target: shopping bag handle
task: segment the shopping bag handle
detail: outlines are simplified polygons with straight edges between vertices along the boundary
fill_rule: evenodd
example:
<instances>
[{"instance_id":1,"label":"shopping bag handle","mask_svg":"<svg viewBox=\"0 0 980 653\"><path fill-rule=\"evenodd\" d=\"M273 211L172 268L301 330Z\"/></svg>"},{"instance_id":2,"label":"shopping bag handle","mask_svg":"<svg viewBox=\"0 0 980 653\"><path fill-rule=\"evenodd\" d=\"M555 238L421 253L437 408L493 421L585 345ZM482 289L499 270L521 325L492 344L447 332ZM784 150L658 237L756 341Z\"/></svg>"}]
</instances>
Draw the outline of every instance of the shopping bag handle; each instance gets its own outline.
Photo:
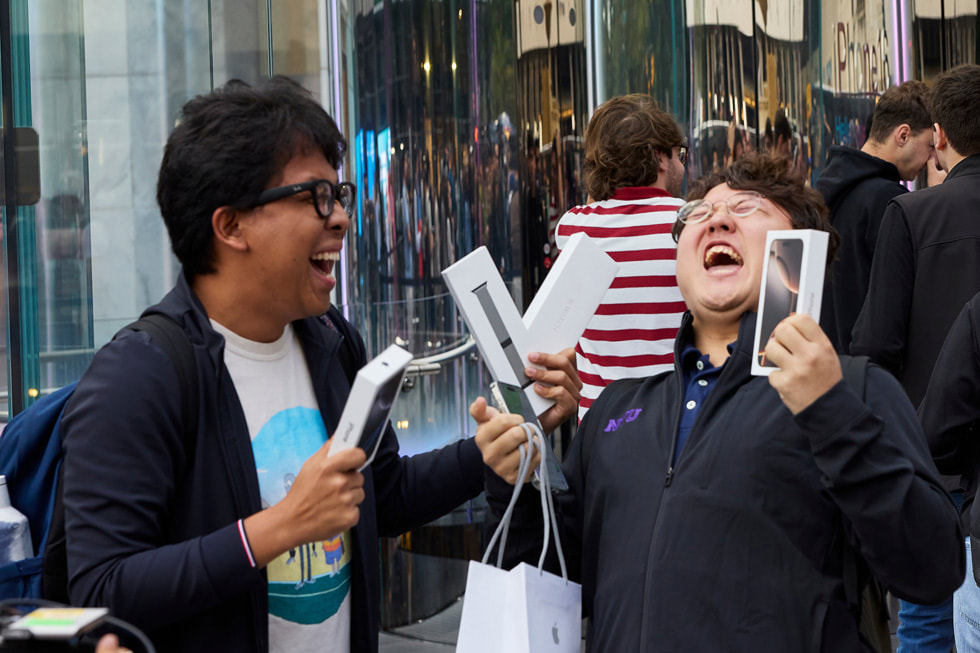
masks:
<instances>
[{"instance_id":1,"label":"shopping bag handle","mask_svg":"<svg viewBox=\"0 0 980 653\"><path fill-rule=\"evenodd\" d=\"M544 447L548 446L540 429L536 424L526 422L521 425L529 441L519 447L520 460L517 478L511 498L499 524L493 534L482 559L482 564L487 564L493 547L500 540L496 565L499 569L503 564L503 553L515 506L524 485L523 481L527 476L532 458L531 452L536 448L544 461ZM563 579L567 581L567 570L559 535L551 484L546 465L541 464L539 474L540 492L544 528L542 549L537 566L538 570L542 571L550 540L550 534L554 534L557 552Z\"/></svg>"}]
</instances>

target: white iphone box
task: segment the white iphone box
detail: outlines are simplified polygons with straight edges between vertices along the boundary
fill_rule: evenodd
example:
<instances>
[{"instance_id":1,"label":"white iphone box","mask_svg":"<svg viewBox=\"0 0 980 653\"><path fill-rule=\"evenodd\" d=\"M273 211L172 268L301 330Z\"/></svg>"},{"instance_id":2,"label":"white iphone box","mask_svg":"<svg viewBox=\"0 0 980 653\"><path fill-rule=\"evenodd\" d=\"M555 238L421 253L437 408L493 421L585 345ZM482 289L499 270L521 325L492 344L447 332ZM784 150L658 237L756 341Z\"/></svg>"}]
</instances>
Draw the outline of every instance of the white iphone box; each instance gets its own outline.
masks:
<instances>
[{"instance_id":1,"label":"white iphone box","mask_svg":"<svg viewBox=\"0 0 980 653\"><path fill-rule=\"evenodd\" d=\"M770 231L767 235L766 254L763 270L757 319L753 345L753 356L751 374L759 376L768 376L776 367L765 358L765 347L775 327L785 318L792 314L803 313L810 315L815 321L819 322L829 237L827 232L808 229Z\"/></svg>"},{"instance_id":2,"label":"white iphone box","mask_svg":"<svg viewBox=\"0 0 980 653\"><path fill-rule=\"evenodd\" d=\"M361 447L368 456L364 466L371 463L379 446L391 408L400 390L407 367L413 358L412 354L396 345L391 345L358 371L332 440L329 455L356 446Z\"/></svg>"},{"instance_id":3,"label":"white iphone box","mask_svg":"<svg viewBox=\"0 0 980 653\"><path fill-rule=\"evenodd\" d=\"M486 247L480 247L444 270L442 274L460 312L477 344L484 362L495 380L521 388L536 415L541 415L555 402L541 397L533 389L533 382L523 371L529 365L528 354L533 350L530 346L531 340L520 313L508 291Z\"/></svg>"},{"instance_id":4,"label":"white iphone box","mask_svg":"<svg viewBox=\"0 0 980 653\"><path fill-rule=\"evenodd\" d=\"M554 353L576 345L596 311L619 270L619 265L590 238L586 234L579 232L570 237L567 245L548 274L523 316L523 322L530 336L529 343L530 351Z\"/></svg>"}]
</instances>

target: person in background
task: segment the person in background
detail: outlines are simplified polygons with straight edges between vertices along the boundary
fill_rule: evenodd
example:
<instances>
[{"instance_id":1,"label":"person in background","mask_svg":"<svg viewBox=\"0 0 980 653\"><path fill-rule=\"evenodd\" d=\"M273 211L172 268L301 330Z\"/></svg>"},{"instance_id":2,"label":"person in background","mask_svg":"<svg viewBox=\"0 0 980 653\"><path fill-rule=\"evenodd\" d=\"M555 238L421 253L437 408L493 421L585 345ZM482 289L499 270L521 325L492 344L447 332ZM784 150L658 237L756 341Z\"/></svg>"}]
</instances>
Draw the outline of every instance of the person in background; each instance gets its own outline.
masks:
<instances>
[{"instance_id":1,"label":"person in background","mask_svg":"<svg viewBox=\"0 0 980 653\"><path fill-rule=\"evenodd\" d=\"M839 353L849 353L852 329L867 295L872 261L884 210L891 199L908 191L900 182L914 180L934 157L932 122L927 106L928 87L922 81L909 81L890 88L879 98L870 121L871 127L867 140L860 149L844 146L832 146L827 163L815 185L831 211L831 223L841 236L841 246L826 275L820 323Z\"/></svg>"},{"instance_id":2,"label":"person in background","mask_svg":"<svg viewBox=\"0 0 980 653\"><path fill-rule=\"evenodd\" d=\"M940 185L897 196L888 203L884 213L872 265L867 297L854 327L850 353L866 355L899 378L914 406L921 402L948 329L967 301L980 289L980 267L971 263L980 258L980 222L975 218L980 195L980 66L967 63L940 74L933 83L927 107L934 123L935 156L940 166L949 173ZM900 653L948 652L954 647L952 595L939 606L924 606L900 603L898 636Z\"/></svg>"},{"instance_id":3,"label":"person in background","mask_svg":"<svg viewBox=\"0 0 980 653\"><path fill-rule=\"evenodd\" d=\"M967 571L963 584L953 595L953 628L956 650L961 653L980 652L980 545L972 544L980 538L980 504L976 501L980 488L980 450L977 427L980 422L980 293L977 293L965 306L950 328L936 363L919 410L919 416L934 459L941 473L957 475L964 490L962 516L964 529L968 534L965 539Z\"/></svg>"},{"instance_id":4,"label":"person in background","mask_svg":"<svg viewBox=\"0 0 980 653\"><path fill-rule=\"evenodd\" d=\"M130 649L120 646L117 635L112 634L105 634L98 642L94 653L133 653Z\"/></svg>"},{"instance_id":5,"label":"person in background","mask_svg":"<svg viewBox=\"0 0 980 653\"><path fill-rule=\"evenodd\" d=\"M670 369L673 361L672 343L685 308L675 281L675 244L670 236L683 187L687 149L677 122L648 95L633 94L612 98L601 105L592 116L585 135L585 171L590 203L572 208L561 217L557 229L557 244L561 250L575 233L584 232L620 266L619 272L576 347L578 373L583 385L578 417L582 419L605 386L619 378L640 378Z\"/></svg>"}]
</instances>

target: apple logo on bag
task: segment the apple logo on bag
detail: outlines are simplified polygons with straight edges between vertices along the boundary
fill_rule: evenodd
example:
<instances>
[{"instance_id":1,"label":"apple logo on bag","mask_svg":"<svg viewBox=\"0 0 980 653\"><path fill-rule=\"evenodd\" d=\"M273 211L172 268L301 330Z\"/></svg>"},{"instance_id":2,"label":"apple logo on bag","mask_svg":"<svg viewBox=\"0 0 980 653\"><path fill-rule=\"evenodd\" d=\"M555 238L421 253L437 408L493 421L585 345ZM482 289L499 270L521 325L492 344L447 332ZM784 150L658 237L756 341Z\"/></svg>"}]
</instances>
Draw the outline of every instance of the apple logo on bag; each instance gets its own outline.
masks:
<instances>
[{"instance_id":1,"label":"apple logo on bag","mask_svg":"<svg viewBox=\"0 0 980 653\"><path fill-rule=\"evenodd\" d=\"M558 629L557 622L555 622L552 628L552 633L554 642L557 646L560 642L559 641L559 633Z\"/></svg>"}]
</instances>

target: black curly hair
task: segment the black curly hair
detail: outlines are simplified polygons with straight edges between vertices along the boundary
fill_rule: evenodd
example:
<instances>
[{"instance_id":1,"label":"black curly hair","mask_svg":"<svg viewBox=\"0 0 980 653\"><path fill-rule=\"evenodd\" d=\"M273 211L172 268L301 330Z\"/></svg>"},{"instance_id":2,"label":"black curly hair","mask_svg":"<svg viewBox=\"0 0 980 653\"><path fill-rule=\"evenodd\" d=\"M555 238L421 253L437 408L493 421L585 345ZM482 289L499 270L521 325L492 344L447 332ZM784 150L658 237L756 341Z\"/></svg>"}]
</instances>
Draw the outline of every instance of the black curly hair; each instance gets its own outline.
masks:
<instances>
[{"instance_id":1,"label":"black curly hair","mask_svg":"<svg viewBox=\"0 0 980 653\"><path fill-rule=\"evenodd\" d=\"M252 85L236 79L208 94L197 96L183 106L181 118L166 144L158 178L157 199L171 242L171 246L190 281L197 275L215 272L211 215L220 207L249 208L264 189L277 182L286 164L296 154L321 151L329 164L338 170L347 149L347 143L336 124L305 88L287 77L275 76Z\"/></svg>"}]
</instances>

